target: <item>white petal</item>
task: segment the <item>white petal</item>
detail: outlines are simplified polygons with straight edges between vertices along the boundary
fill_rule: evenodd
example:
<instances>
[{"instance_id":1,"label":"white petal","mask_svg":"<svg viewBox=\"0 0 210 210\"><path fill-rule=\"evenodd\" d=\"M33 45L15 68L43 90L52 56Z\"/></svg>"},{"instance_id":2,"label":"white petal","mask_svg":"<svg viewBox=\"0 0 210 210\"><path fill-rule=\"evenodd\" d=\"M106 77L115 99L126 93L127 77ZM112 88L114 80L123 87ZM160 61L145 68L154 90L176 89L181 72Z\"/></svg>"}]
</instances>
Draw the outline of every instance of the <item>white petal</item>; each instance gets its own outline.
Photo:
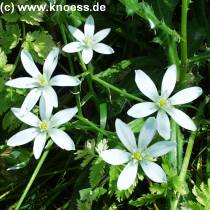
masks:
<instances>
[{"instance_id":1,"label":"white petal","mask_svg":"<svg viewBox=\"0 0 210 210\"><path fill-rule=\"evenodd\" d=\"M132 131L129 127L129 126L119 119L116 119L115 124L117 134L119 138L123 144L130 152L134 152L135 151L137 147L135 137Z\"/></svg>"},{"instance_id":2,"label":"white petal","mask_svg":"<svg viewBox=\"0 0 210 210\"><path fill-rule=\"evenodd\" d=\"M21 115L25 115L26 113L31 111L36 104L40 97L41 93L41 91L39 89L35 88L36 89L32 89L27 95L21 107L20 114Z\"/></svg>"},{"instance_id":3,"label":"white petal","mask_svg":"<svg viewBox=\"0 0 210 210\"><path fill-rule=\"evenodd\" d=\"M93 54L93 50L89 48L90 49L83 49L82 54L82 58L85 64L87 64L92 60Z\"/></svg>"},{"instance_id":4,"label":"white petal","mask_svg":"<svg viewBox=\"0 0 210 210\"><path fill-rule=\"evenodd\" d=\"M158 183L162 183L167 182L166 174L165 173L161 167L155 163L151 162L152 161L143 160L139 162L141 163L140 164L144 172L147 176L148 177L153 181Z\"/></svg>"},{"instance_id":5,"label":"white petal","mask_svg":"<svg viewBox=\"0 0 210 210\"><path fill-rule=\"evenodd\" d=\"M47 120L47 122L50 118L52 114L53 108L52 104L51 106L48 106L46 101L45 100L43 96L40 97L39 106L39 110L40 116L42 120L43 122L43 120Z\"/></svg>"},{"instance_id":6,"label":"white petal","mask_svg":"<svg viewBox=\"0 0 210 210\"><path fill-rule=\"evenodd\" d=\"M95 26L93 17L90 15L86 20L84 27L84 31L85 37L92 37L94 34Z\"/></svg>"},{"instance_id":7,"label":"white petal","mask_svg":"<svg viewBox=\"0 0 210 210\"><path fill-rule=\"evenodd\" d=\"M105 29L99 31L95 34L93 38L96 43L97 41L97 43L101 41L106 37L108 37L106 36L110 33L111 29L109 28Z\"/></svg>"},{"instance_id":8,"label":"white petal","mask_svg":"<svg viewBox=\"0 0 210 210\"><path fill-rule=\"evenodd\" d=\"M176 148L176 143L168 141L161 141L159 142L158 142L149 147L147 150L145 150L144 154L154 157L158 157L164 155L173 150Z\"/></svg>"},{"instance_id":9,"label":"white petal","mask_svg":"<svg viewBox=\"0 0 210 210\"><path fill-rule=\"evenodd\" d=\"M37 78L40 76L41 76L41 74L38 69L34 62L32 57L30 53L27 51L23 49L21 52L21 60L24 67L27 73L31 75L32 77Z\"/></svg>"},{"instance_id":10,"label":"white petal","mask_svg":"<svg viewBox=\"0 0 210 210\"><path fill-rule=\"evenodd\" d=\"M30 88L28 89L33 88L38 86L38 85L37 81L33 78L27 77L20 77L20 78L9 80L9 81L5 83L5 85L16 88Z\"/></svg>"},{"instance_id":11,"label":"white petal","mask_svg":"<svg viewBox=\"0 0 210 210\"><path fill-rule=\"evenodd\" d=\"M77 107L73 107L75 108L71 108L65 109L56 113L57 114L53 115L50 121L50 125L53 127L56 127L61 125L71 120L75 115L78 111Z\"/></svg>"},{"instance_id":12,"label":"white petal","mask_svg":"<svg viewBox=\"0 0 210 210\"><path fill-rule=\"evenodd\" d=\"M11 108L11 110L16 117L23 122L29 125L34 127L38 127L38 126L40 122L39 118L37 116L30 112L28 112L24 115L21 115L20 113L20 109L18 108Z\"/></svg>"},{"instance_id":13,"label":"white petal","mask_svg":"<svg viewBox=\"0 0 210 210\"><path fill-rule=\"evenodd\" d=\"M16 146L23 145L33 140L38 134L38 132L36 128L28 128L30 129L26 129L21 131L14 135L7 141L7 145L10 146Z\"/></svg>"},{"instance_id":14,"label":"white petal","mask_svg":"<svg viewBox=\"0 0 210 210\"><path fill-rule=\"evenodd\" d=\"M155 85L148 75L144 73L144 72L140 70L136 70L135 73L135 81L139 89L143 94L149 98L154 101L156 101L159 97L156 86Z\"/></svg>"},{"instance_id":15,"label":"white petal","mask_svg":"<svg viewBox=\"0 0 210 210\"><path fill-rule=\"evenodd\" d=\"M129 162L123 170L120 175L117 182L117 188L120 190L125 190L129 188L133 183L134 185L135 180L137 175L138 163Z\"/></svg>"},{"instance_id":16,"label":"white petal","mask_svg":"<svg viewBox=\"0 0 210 210\"><path fill-rule=\"evenodd\" d=\"M140 103L136 104L129 109L127 113L130 116L136 118L142 118L150 115L158 110L158 108L155 103L151 102L142 102L144 103Z\"/></svg>"},{"instance_id":17,"label":"white petal","mask_svg":"<svg viewBox=\"0 0 210 210\"><path fill-rule=\"evenodd\" d=\"M84 33L80 30L70 25L69 27L68 25L68 28L71 33L74 37L75 39L81 42L85 39Z\"/></svg>"},{"instance_id":18,"label":"white petal","mask_svg":"<svg viewBox=\"0 0 210 210\"><path fill-rule=\"evenodd\" d=\"M138 148L142 151L143 150L149 145L153 138L156 132L156 119L153 117L151 117L147 119L144 124L142 128L141 129L139 136L138 144Z\"/></svg>"},{"instance_id":19,"label":"white petal","mask_svg":"<svg viewBox=\"0 0 210 210\"><path fill-rule=\"evenodd\" d=\"M194 131L196 130L196 126L190 117L180 110L173 108L168 110L167 111L167 112L176 122L178 124L182 127L189 130Z\"/></svg>"},{"instance_id":20,"label":"white petal","mask_svg":"<svg viewBox=\"0 0 210 210\"><path fill-rule=\"evenodd\" d=\"M47 107L45 108L48 109L48 107L50 111L51 110L51 106L56 107L58 107L58 98L56 93L54 89L50 86L46 86L43 90L43 96L46 102Z\"/></svg>"},{"instance_id":21,"label":"white petal","mask_svg":"<svg viewBox=\"0 0 210 210\"><path fill-rule=\"evenodd\" d=\"M114 52L114 50L109 46L105 44L101 43L98 43L93 46L93 50L99 53L104 54L113 54Z\"/></svg>"},{"instance_id":22,"label":"white petal","mask_svg":"<svg viewBox=\"0 0 210 210\"><path fill-rule=\"evenodd\" d=\"M158 132L160 135L161 136L166 140L168 140L170 137L170 121L166 113L164 112L166 111L160 110L159 109L157 116L156 121L157 119L157 128Z\"/></svg>"},{"instance_id":23,"label":"white petal","mask_svg":"<svg viewBox=\"0 0 210 210\"><path fill-rule=\"evenodd\" d=\"M43 71L47 78L49 80L53 73L56 67L58 62L59 48L54 47L49 53L44 63L43 70Z\"/></svg>"},{"instance_id":24,"label":"white petal","mask_svg":"<svg viewBox=\"0 0 210 210\"><path fill-rule=\"evenodd\" d=\"M79 79L75 77L66 75L58 75L54 77L50 80L50 84L53 86L62 86L60 87L68 86L72 87L73 86L77 86L81 83Z\"/></svg>"},{"instance_id":25,"label":"white petal","mask_svg":"<svg viewBox=\"0 0 210 210\"><path fill-rule=\"evenodd\" d=\"M46 142L46 133L44 132L42 133L41 133L35 138L33 146L33 153L36 159L40 159L38 158L40 157L43 150L45 146Z\"/></svg>"},{"instance_id":26,"label":"white petal","mask_svg":"<svg viewBox=\"0 0 210 210\"><path fill-rule=\"evenodd\" d=\"M201 88L199 87L190 87L192 88L187 88L183 90L180 91L170 98L170 101L172 105L176 105L185 104L190 102L198 98L202 93L203 92Z\"/></svg>"},{"instance_id":27,"label":"white petal","mask_svg":"<svg viewBox=\"0 0 210 210\"><path fill-rule=\"evenodd\" d=\"M131 154L122 150L118 149L112 149L103 151L100 153L100 157L106 162L112 165L120 165L128 162L130 158Z\"/></svg>"},{"instance_id":28,"label":"white petal","mask_svg":"<svg viewBox=\"0 0 210 210\"><path fill-rule=\"evenodd\" d=\"M165 98L168 98L170 96L174 89L176 84L177 71L176 66L175 64L169 67L165 73L165 74L162 81L161 92L161 96Z\"/></svg>"},{"instance_id":29,"label":"white petal","mask_svg":"<svg viewBox=\"0 0 210 210\"><path fill-rule=\"evenodd\" d=\"M62 48L63 51L69 53L73 53L81 51L83 48L80 42L74 42L70 43L66 45Z\"/></svg>"},{"instance_id":30,"label":"white petal","mask_svg":"<svg viewBox=\"0 0 210 210\"><path fill-rule=\"evenodd\" d=\"M69 151L71 150L75 150L75 145L72 139L71 139L69 135L67 135L64 131L56 129L51 129L48 131L50 136L55 144L56 144L61 148Z\"/></svg>"}]
</instances>

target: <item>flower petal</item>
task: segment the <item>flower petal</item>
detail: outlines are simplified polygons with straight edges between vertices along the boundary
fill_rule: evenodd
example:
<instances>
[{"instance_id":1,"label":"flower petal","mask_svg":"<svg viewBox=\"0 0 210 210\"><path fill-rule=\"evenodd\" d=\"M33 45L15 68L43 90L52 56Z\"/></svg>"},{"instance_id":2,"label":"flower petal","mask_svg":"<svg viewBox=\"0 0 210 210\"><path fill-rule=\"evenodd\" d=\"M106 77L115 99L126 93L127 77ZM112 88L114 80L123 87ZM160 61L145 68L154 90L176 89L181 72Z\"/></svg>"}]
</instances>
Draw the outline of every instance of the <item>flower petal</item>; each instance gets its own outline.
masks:
<instances>
[{"instance_id":1,"label":"flower petal","mask_svg":"<svg viewBox=\"0 0 210 210\"><path fill-rule=\"evenodd\" d=\"M41 76L41 74L38 69L34 62L32 57L30 53L27 51L23 49L21 52L21 60L24 67L27 73L31 75L32 77L37 78L40 76Z\"/></svg>"},{"instance_id":2,"label":"flower petal","mask_svg":"<svg viewBox=\"0 0 210 210\"><path fill-rule=\"evenodd\" d=\"M156 119L153 117L151 117L147 119L144 124L142 128L141 129L139 136L138 143L138 147L141 151L145 149L150 143L152 140L156 132Z\"/></svg>"},{"instance_id":3,"label":"flower petal","mask_svg":"<svg viewBox=\"0 0 210 210\"><path fill-rule=\"evenodd\" d=\"M201 95L202 95L203 92L201 88L199 87L191 87L180 91L170 98L170 101L172 105L176 105L185 104L190 102L196 99Z\"/></svg>"},{"instance_id":4,"label":"flower petal","mask_svg":"<svg viewBox=\"0 0 210 210\"><path fill-rule=\"evenodd\" d=\"M75 145L73 141L69 135L63 131L58 129L54 129L54 128L48 131L50 136L55 144L57 144L59 147L68 151L73 150L75 150Z\"/></svg>"},{"instance_id":5,"label":"flower petal","mask_svg":"<svg viewBox=\"0 0 210 210\"><path fill-rule=\"evenodd\" d=\"M94 20L91 14L86 20L84 27L84 31L85 37L92 37L94 34L95 27Z\"/></svg>"},{"instance_id":6,"label":"flower petal","mask_svg":"<svg viewBox=\"0 0 210 210\"><path fill-rule=\"evenodd\" d=\"M39 111L42 122L43 120L47 120L47 122L50 118L52 114L53 108L52 104L51 106L47 106L47 102L45 100L43 96L40 97L39 106Z\"/></svg>"},{"instance_id":7,"label":"flower petal","mask_svg":"<svg viewBox=\"0 0 210 210\"><path fill-rule=\"evenodd\" d=\"M109 46L103 43L98 43L93 46L93 50L99 53L104 54L113 54L114 52L114 50Z\"/></svg>"},{"instance_id":8,"label":"flower petal","mask_svg":"<svg viewBox=\"0 0 210 210\"><path fill-rule=\"evenodd\" d=\"M111 29L109 28L105 29L99 31L95 34L93 38L95 43L96 41L97 43L101 41L106 37L108 37L106 36L110 33Z\"/></svg>"},{"instance_id":9,"label":"flower petal","mask_svg":"<svg viewBox=\"0 0 210 210\"><path fill-rule=\"evenodd\" d=\"M168 140L170 137L170 121L166 113L164 112L166 111L160 110L159 109L157 116L156 121L157 119L157 128L158 132L160 135L161 136L166 140Z\"/></svg>"},{"instance_id":10,"label":"flower petal","mask_svg":"<svg viewBox=\"0 0 210 210\"><path fill-rule=\"evenodd\" d=\"M167 182L166 174L165 173L161 167L155 163L152 162L147 160L144 160L140 161L140 164L144 172L147 176L148 177L153 181L158 183L162 183Z\"/></svg>"},{"instance_id":11,"label":"flower petal","mask_svg":"<svg viewBox=\"0 0 210 210\"><path fill-rule=\"evenodd\" d=\"M51 77L56 67L58 62L59 48L54 47L49 53L44 63L43 70L44 74L45 74L47 79L49 80Z\"/></svg>"},{"instance_id":12,"label":"flower petal","mask_svg":"<svg viewBox=\"0 0 210 210\"><path fill-rule=\"evenodd\" d=\"M82 58L85 64L87 64L92 60L93 56L93 50L89 48L90 49L83 49L82 54Z\"/></svg>"},{"instance_id":13,"label":"flower petal","mask_svg":"<svg viewBox=\"0 0 210 210\"><path fill-rule=\"evenodd\" d=\"M36 128L29 128L24 130L23 130L19 132L14 135L7 141L7 145L10 146L14 146L12 147L23 145L31 141L39 134Z\"/></svg>"},{"instance_id":14,"label":"flower petal","mask_svg":"<svg viewBox=\"0 0 210 210\"><path fill-rule=\"evenodd\" d=\"M144 151L144 154L147 155L154 157L154 158L157 157L164 155L176 148L176 143L168 141L162 141L158 142L149 147L148 149Z\"/></svg>"},{"instance_id":15,"label":"flower petal","mask_svg":"<svg viewBox=\"0 0 210 210\"><path fill-rule=\"evenodd\" d=\"M46 143L47 138L46 137L46 133L44 132L42 133L41 133L35 138L33 146L33 153L36 159L39 159L44 148Z\"/></svg>"},{"instance_id":16,"label":"flower petal","mask_svg":"<svg viewBox=\"0 0 210 210\"><path fill-rule=\"evenodd\" d=\"M19 78L10 80L5 83L5 85L16 88L29 88L29 89L31 88L38 87L38 83L37 82L34 78L28 77L21 77Z\"/></svg>"},{"instance_id":17,"label":"flower petal","mask_svg":"<svg viewBox=\"0 0 210 210\"><path fill-rule=\"evenodd\" d=\"M73 107L75 108L71 108L65 109L56 113L57 114L53 115L50 121L50 125L53 127L56 127L61 125L71 120L75 115L78 111L77 107Z\"/></svg>"},{"instance_id":18,"label":"flower petal","mask_svg":"<svg viewBox=\"0 0 210 210\"><path fill-rule=\"evenodd\" d=\"M118 149L112 149L103 151L100 153L100 157L106 162L112 165L120 165L128 162L130 158L131 154L122 150Z\"/></svg>"},{"instance_id":19,"label":"flower petal","mask_svg":"<svg viewBox=\"0 0 210 210\"><path fill-rule=\"evenodd\" d=\"M82 42L85 38L84 33L80 30L70 25L69 24L68 28L71 33L74 37L74 38L80 42Z\"/></svg>"},{"instance_id":20,"label":"flower petal","mask_svg":"<svg viewBox=\"0 0 210 210\"><path fill-rule=\"evenodd\" d=\"M51 106L56 107L58 107L58 98L56 93L54 89L50 86L46 86L43 90L43 92L42 93L44 98L46 102L47 107L45 108L48 109L48 107L50 111L51 110Z\"/></svg>"},{"instance_id":21,"label":"flower petal","mask_svg":"<svg viewBox=\"0 0 210 210\"><path fill-rule=\"evenodd\" d=\"M83 48L80 42L72 42L68 44L63 47L62 50L67 53L73 53L81 51Z\"/></svg>"},{"instance_id":22,"label":"flower petal","mask_svg":"<svg viewBox=\"0 0 210 210\"><path fill-rule=\"evenodd\" d=\"M137 174L138 167L138 163L130 162L129 162L123 170L120 175L117 182L117 186L118 190L126 190L133 184L134 184Z\"/></svg>"},{"instance_id":23,"label":"flower petal","mask_svg":"<svg viewBox=\"0 0 210 210\"><path fill-rule=\"evenodd\" d=\"M169 109L168 108L167 112L176 122L178 124L182 127L189 130L194 131L196 130L196 126L190 117L180 110L173 108Z\"/></svg>"},{"instance_id":24,"label":"flower petal","mask_svg":"<svg viewBox=\"0 0 210 210\"><path fill-rule=\"evenodd\" d=\"M161 92L161 96L165 98L168 98L170 96L174 89L176 84L177 71L176 66L175 64L169 67L165 73L165 74L162 81Z\"/></svg>"},{"instance_id":25,"label":"flower petal","mask_svg":"<svg viewBox=\"0 0 210 210\"><path fill-rule=\"evenodd\" d=\"M50 84L53 86L62 86L60 87L68 86L72 87L73 86L77 86L81 83L79 79L76 77L65 75L58 75L54 77L50 80Z\"/></svg>"},{"instance_id":26,"label":"flower petal","mask_svg":"<svg viewBox=\"0 0 210 210\"><path fill-rule=\"evenodd\" d=\"M26 113L31 111L36 104L40 97L41 93L41 91L37 88L33 89L27 94L27 95L21 107L20 111L20 115L25 115Z\"/></svg>"},{"instance_id":27,"label":"flower petal","mask_svg":"<svg viewBox=\"0 0 210 210\"><path fill-rule=\"evenodd\" d=\"M129 126L119 119L116 119L115 124L117 134L120 140L123 144L130 152L134 152L135 151L137 147L135 137L132 131L129 127Z\"/></svg>"},{"instance_id":28,"label":"flower petal","mask_svg":"<svg viewBox=\"0 0 210 210\"><path fill-rule=\"evenodd\" d=\"M159 95L157 89L155 85L148 75L144 73L144 72L140 70L136 70L135 73L135 81L140 91L146 96L152 100L155 101L159 98Z\"/></svg>"},{"instance_id":29,"label":"flower petal","mask_svg":"<svg viewBox=\"0 0 210 210\"><path fill-rule=\"evenodd\" d=\"M127 113L130 116L136 118L142 118L150 115L158 110L158 108L155 103L151 102L142 102L144 103L140 103L136 104L129 109Z\"/></svg>"},{"instance_id":30,"label":"flower petal","mask_svg":"<svg viewBox=\"0 0 210 210\"><path fill-rule=\"evenodd\" d=\"M28 112L24 115L21 115L20 113L20 109L18 108L11 108L11 110L16 117L23 122L29 125L34 127L38 127L38 126L40 122L39 118L37 116L30 112Z\"/></svg>"}]
</instances>

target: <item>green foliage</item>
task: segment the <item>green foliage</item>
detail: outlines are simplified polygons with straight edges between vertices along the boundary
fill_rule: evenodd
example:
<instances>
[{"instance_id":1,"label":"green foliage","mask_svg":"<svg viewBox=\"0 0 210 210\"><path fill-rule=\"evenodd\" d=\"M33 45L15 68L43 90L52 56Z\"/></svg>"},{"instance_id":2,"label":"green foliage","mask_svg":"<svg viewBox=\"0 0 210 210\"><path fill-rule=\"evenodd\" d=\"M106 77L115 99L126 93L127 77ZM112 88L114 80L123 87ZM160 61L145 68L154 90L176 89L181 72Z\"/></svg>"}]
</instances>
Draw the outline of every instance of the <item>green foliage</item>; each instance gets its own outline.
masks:
<instances>
[{"instance_id":1,"label":"green foliage","mask_svg":"<svg viewBox=\"0 0 210 210\"><path fill-rule=\"evenodd\" d=\"M18 44L20 40L21 32L19 26L16 24L6 24L6 26L4 30L1 26L0 29L0 46L2 49L6 54L11 53L11 50L15 48Z\"/></svg>"},{"instance_id":2,"label":"green foliage","mask_svg":"<svg viewBox=\"0 0 210 210\"><path fill-rule=\"evenodd\" d=\"M23 48L29 51L32 55L34 60L39 63L43 63L45 59L49 52L55 44L54 44L52 36L46 31L35 31L33 32L29 32L27 33L25 42L22 45Z\"/></svg>"},{"instance_id":3,"label":"green foliage","mask_svg":"<svg viewBox=\"0 0 210 210\"><path fill-rule=\"evenodd\" d=\"M89 178L91 187L93 188L97 186L98 186L104 175L105 166L105 162L102 159L98 158L93 161L92 160L92 165L90 169L90 174Z\"/></svg>"}]
</instances>

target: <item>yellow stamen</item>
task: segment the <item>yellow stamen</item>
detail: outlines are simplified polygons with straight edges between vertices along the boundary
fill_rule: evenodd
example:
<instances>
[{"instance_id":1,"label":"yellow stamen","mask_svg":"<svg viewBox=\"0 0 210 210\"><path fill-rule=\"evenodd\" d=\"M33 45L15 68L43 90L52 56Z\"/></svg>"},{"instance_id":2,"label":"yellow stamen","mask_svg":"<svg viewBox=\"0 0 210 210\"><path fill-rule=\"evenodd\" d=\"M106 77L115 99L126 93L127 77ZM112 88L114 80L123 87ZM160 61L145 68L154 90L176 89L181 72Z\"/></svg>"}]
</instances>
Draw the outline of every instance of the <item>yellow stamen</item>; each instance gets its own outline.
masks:
<instances>
[{"instance_id":1,"label":"yellow stamen","mask_svg":"<svg viewBox=\"0 0 210 210\"><path fill-rule=\"evenodd\" d=\"M85 37L84 44L89 47L93 45L94 43L93 39L89 37L87 37L86 39Z\"/></svg>"},{"instance_id":2,"label":"yellow stamen","mask_svg":"<svg viewBox=\"0 0 210 210\"><path fill-rule=\"evenodd\" d=\"M47 84L47 78L46 80L45 76L42 75L39 79L39 83L42 87L43 86Z\"/></svg>"},{"instance_id":3,"label":"yellow stamen","mask_svg":"<svg viewBox=\"0 0 210 210\"><path fill-rule=\"evenodd\" d=\"M137 152L138 153L134 153L132 156L132 158L138 160L142 160L142 155L141 154Z\"/></svg>"},{"instance_id":4,"label":"yellow stamen","mask_svg":"<svg viewBox=\"0 0 210 210\"><path fill-rule=\"evenodd\" d=\"M39 128L43 131L47 130L49 126L47 121L42 121L39 126Z\"/></svg>"},{"instance_id":5,"label":"yellow stamen","mask_svg":"<svg viewBox=\"0 0 210 210\"><path fill-rule=\"evenodd\" d=\"M164 107L167 106L167 100L163 99L160 99L159 102L160 107Z\"/></svg>"}]
</instances>

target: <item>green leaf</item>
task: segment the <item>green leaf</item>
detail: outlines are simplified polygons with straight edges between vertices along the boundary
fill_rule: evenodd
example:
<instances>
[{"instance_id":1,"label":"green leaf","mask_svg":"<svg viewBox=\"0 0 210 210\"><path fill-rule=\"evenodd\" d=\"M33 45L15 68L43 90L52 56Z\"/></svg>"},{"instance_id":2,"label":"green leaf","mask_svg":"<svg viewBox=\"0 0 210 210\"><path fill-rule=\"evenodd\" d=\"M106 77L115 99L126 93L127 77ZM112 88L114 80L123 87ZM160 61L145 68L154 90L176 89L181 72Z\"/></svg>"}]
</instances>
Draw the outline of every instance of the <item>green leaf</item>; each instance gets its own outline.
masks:
<instances>
[{"instance_id":1,"label":"green leaf","mask_svg":"<svg viewBox=\"0 0 210 210\"><path fill-rule=\"evenodd\" d=\"M143 197L137 198L139 199L129 201L129 204L136 207L142 207L140 206L148 205L152 203L158 199L161 198L161 195L145 194L143 195L141 196Z\"/></svg>"},{"instance_id":2,"label":"green leaf","mask_svg":"<svg viewBox=\"0 0 210 210\"><path fill-rule=\"evenodd\" d=\"M27 23L27 24L34 25L39 25L41 24L39 23L43 21L44 11L38 10L38 9L35 11L28 11L30 10L25 11L21 11L20 14L21 15L20 20ZM36 2L36 6L37 4L40 8L42 7L44 8L46 4L46 3L43 2L43 3ZM35 3L26 2L27 5L31 5Z\"/></svg>"},{"instance_id":3,"label":"green leaf","mask_svg":"<svg viewBox=\"0 0 210 210\"><path fill-rule=\"evenodd\" d=\"M20 37L21 33L18 24L6 24L6 28L5 30L1 28L0 29L0 46L5 53L7 54L11 52L11 50L17 46L20 40Z\"/></svg>"},{"instance_id":4,"label":"green leaf","mask_svg":"<svg viewBox=\"0 0 210 210\"><path fill-rule=\"evenodd\" d=\"M196 186L196 185L194 186L192 191L193 193L196 197L196 199L200 204L208 209L210 208L210 177L208 180L208 185L206 185L203 183L201 183L200 187Z\"/></svg>"},{"instance_id":5,"label":"green leaf","mask_svg":"<svg viewBox=\"0 0 210 210\"><path fill-rule=\"evenodd\" d=\"M90 169L90 174L89 178L90 184L92 188L96 187L100 182L102 179L104 175L105 165L106 165L104 161L102 159L98 158L92 162L92 165Z\"/></svg>"},{"instance_id":6,"label":"green leaf","mask_svg":"<svg viewBox=\"0 0 210 210\"><path fill-rule=\"evenodd\" d=\"M26 39L22 46L25 49L29 51L32 55L33 59L37 62L42 64L50 51L55 45L52 37L47 31L35 31L33 32L28 32L26 36Z\"/></svg>"}]
</instances>

